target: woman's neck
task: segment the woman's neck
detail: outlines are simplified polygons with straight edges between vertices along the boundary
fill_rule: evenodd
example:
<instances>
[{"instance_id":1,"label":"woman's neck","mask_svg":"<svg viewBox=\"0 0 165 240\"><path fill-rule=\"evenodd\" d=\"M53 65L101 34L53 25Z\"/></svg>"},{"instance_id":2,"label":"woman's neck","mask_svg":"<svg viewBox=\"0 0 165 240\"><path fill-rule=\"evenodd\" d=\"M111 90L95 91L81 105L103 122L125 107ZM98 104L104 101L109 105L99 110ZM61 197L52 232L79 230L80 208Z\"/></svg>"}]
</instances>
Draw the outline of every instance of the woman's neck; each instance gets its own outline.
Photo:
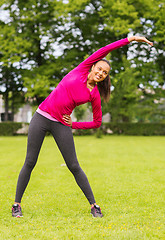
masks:
<instances>
[{"instance_id":1,"label":"woman's neck","mask_svg":"<svg viewBox=\"0 0 165 240\"><path fill-rule=\"evenodd\" d=\"M89 90L92 91L92 90L95 86L96 84L94 80L92 78L91 80L90 74L89 72L87 80L87 88L91 89Z\"/></svg>"}]
</instances>

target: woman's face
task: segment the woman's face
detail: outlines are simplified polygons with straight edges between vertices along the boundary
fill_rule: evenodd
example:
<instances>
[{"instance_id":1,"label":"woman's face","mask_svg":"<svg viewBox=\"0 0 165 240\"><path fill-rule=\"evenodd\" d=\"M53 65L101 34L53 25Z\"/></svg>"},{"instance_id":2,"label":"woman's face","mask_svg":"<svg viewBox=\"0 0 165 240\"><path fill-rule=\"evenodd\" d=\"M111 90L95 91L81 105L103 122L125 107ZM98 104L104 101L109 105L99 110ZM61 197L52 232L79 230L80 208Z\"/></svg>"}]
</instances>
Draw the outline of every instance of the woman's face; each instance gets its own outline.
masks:
<instances>
[{"instance_id":1,"label":"woman's face","mask_svg":"<svg viewBox=\"0 0 165 240\"><path fill-rule=\"evenodd\" d=\"M108 75L110 70L110 66L108 65L109 64L103 61L100 61L96 63L96 64L92 66L91 73L90 73L92 78L96 83L99 82L103 81L107 76Z\"/></svg>"}]
</instances>

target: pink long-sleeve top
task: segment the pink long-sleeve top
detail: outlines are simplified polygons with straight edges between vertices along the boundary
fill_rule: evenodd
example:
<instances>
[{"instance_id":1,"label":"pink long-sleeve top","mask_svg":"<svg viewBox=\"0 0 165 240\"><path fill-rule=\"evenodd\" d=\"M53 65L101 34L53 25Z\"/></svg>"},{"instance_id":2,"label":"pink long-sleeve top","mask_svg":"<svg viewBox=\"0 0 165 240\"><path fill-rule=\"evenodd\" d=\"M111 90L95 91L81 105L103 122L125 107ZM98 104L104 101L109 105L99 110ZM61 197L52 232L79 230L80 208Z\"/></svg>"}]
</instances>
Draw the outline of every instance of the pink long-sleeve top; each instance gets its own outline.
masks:
<instances>
[{"instance_id":1,"label":"pink long-sleeve top","mask_svg":"<svg viewBox=\"0 0 165 240\"><path fill-rule=\"evenodd\" d=\"M54 118L63 124L69 126L63 119L63 115L70 115L75 107L79 105L84 103L91 102L93 114L93 121L87 122L72 122L72 129L84 129L97 128L101 126L102 118L101 104L101 100L99 92L97 85L90 91L87 87L87 78L90 70L93 64L103 58L110 52L125 45L130 44L127 38L116 41L106 46L101 48L95 52L84 61L66 75L61 81L58 85L44 101L39 105L39 109L50 114Z\"/></svg>"}]
</instances>

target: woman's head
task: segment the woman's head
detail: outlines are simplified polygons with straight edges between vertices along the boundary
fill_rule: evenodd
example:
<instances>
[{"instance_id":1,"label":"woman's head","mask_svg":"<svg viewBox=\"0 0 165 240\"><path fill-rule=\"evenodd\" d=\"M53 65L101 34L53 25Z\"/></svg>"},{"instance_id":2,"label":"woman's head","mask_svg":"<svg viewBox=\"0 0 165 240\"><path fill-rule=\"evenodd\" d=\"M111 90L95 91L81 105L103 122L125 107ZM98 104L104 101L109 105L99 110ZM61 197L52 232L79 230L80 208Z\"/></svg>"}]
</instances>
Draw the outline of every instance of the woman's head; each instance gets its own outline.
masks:
<instances>
[{"instance_id":1,"label":"woman's head","mask_svg":"<svg viewBox=\"0 0 165 240\"><path fill-rule=\"evenodd\" d=\"M109 61L105 60L107 59L103 59L95 63L94 64L92 67L91 72L93 76L93 79L97 84L101 97L103 97L104 101L107 103L110 97L110 87L111 85L110 78L109 74L111 66L110 65Z\"/></svg>"},{"instance_id":2,"label":"woman's head","mask_svg":"<svg viewBox=\"0 0 165 240\"><path fill-rule=\"evenodd\" d=\"M102 81L106 78L110 71L110 64L107 60L103 59L102 60L95 62L92 67L90 74L93 79L94 82L97 83Z\"/></svg>"}]
</instances>

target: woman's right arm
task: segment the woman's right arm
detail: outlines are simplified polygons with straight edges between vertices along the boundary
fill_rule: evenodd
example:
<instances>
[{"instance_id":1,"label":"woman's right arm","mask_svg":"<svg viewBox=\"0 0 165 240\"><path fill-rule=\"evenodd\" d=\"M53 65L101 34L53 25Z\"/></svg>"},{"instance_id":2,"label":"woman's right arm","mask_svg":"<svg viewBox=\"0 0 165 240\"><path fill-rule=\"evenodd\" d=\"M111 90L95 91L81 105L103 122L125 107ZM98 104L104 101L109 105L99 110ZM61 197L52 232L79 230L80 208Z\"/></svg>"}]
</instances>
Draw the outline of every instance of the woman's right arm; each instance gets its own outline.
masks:
<instances>
[{"instance_id":1,"label":"woman's right arm","mask_svg":"<svg viewBox=\"0 0 165 240\"><path fill-rule=\"evenodd\" d=\"M78 65L81 67L88 68L90 69L94 63L104 58L105 57L112 51L126 45L130 43L127 38L123 39L122 39L107 45L101 48L95 52L86 59L81 63Z\"/></svg>"},{"instance_id":2,"label":"woman's right arm","mask_svg":"<svg viewBox=\"0 0 165 240\"><path fill-rule=\"evenodd\" d=\"M83 67L86 68L90 69L94 63L102 59L108 55L108 53L109 53L114 50L124 46L128 44L133 41L141 42L145 42L153 46L153 43L148 40L144 37L134 36L133 36L123 39L117 41L107 45L101 48L88 57L88 58L78 65L83 68Z\"/></svg>"}]
</instances>

